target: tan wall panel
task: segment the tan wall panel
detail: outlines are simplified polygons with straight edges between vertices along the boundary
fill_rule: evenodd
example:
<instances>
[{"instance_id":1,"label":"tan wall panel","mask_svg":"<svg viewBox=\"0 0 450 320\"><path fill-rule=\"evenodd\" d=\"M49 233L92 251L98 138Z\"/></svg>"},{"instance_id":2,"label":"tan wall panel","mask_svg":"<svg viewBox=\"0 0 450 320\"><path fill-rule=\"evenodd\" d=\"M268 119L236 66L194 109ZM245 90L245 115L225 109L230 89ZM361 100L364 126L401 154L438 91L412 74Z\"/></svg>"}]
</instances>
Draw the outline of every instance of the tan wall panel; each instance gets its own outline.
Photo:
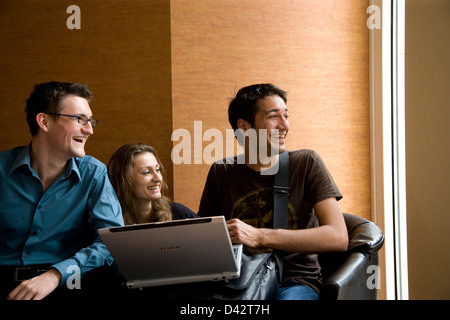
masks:
<instances>
[{"instance_id":1,"label":"tan wall panel","mask_svg":"<svg viewBox=\"0 0 450 320\"><path fill-rule=\"evenodd\" d=\"M450 72L450 44L448 36L450 32L450 2L446 0L425 1L421 0L407 0L406 5L406 64L405 113L406 135L406 189L409 298L413 300L450 300L450 276L447 271L450 267L450 258L448 254L450 217L449 213L450 201L449 197L450 183L450 128L449 124L450 112L450 99L448 79Z\"/></svg>"},{"instance_id":2,"label":"tan wall panel","mask_svg":"<svg viewBox=\"0 0 450 320\"><path fill-rule=\"evenodd\" d=\"M95 95L91 107L99 123L86 148L87 152L106 163L115 149L124 143L145 142L154 145L160 153L167 168L169 185L173 179L170 158L171 145L170 136L172 124L170 58L170 2L166 0L133 1L133 5L119 0L101 1L75 1L81 10L81 30L69 30L66 26L66 21L69 16L65 11L72 2L62 1L0 1L0 41L2 48L0 55L0 115L2 121L0 133L0 151L19 145L27 144L30 140L24 112L25 102L35 83L52 80L86 83Z\"/></svg>"},{"instance_id":3,"label":"tan wall panel","mask_svg":"<svg viewBox=\"0 0 450 320\"><path fill-rule=\"evenodd\" d=\"M225 130L230 128L227 118L228 99L242 86L260 82L273 82L288 92L288 104L291 127L288 137L288 149L313 148L321 154L344 195L341 206L344 210L370 219L369 97L368 82L368 31L366 26L368 1L300 1L272 0L258 1L257 7L254 0L204 1L177 0L171 2L173 110L173 129L184 128L190 130L193 139L194 121L201 120L203 129L218 128L225 134ZM174 165L174 191L175 199L197 210L209 165L207 163ZM204 141L203 149L211 143Z\"/></svg>"}]
</instances>

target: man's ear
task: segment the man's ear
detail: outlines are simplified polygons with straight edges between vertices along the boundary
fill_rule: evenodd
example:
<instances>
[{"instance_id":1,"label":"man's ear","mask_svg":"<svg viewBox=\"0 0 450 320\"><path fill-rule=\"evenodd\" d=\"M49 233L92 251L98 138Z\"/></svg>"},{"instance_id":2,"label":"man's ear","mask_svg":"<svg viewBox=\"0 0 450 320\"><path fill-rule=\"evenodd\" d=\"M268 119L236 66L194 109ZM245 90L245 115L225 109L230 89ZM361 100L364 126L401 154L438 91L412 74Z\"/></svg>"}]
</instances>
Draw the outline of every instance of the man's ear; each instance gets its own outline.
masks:
<instances>
[{"instance_id":1,"label":"man's ear","mask_svg":"<svg viewBox=\"0 0 450 320\"><path fill-rule=\"evenodd\" d=\"M36 121L38 125L44 132L48 132L49 128L49 117L47 114L43 113L38 113L36 117Z\"/></svg>"},{"instance_id":2,"label":"man's ear","mask_svg":"<svg viewBox=\"0 0 450 320\"><path fill-rule=\"evenodd\" d=\"M249 122L245 120L241 119L238 119L237 124L237 130L235 130L235 135L237 139L239 145L244 146L246 145L245 140L245 133L249 128L250 130L251 126Z\"/></svg>"},{"instance_id":3,"label":"man's ear","mask_svg":"<svg viewBox=\"0 0 450 320\"><path fill-rule=\"evenodd\" d=\"M252 128L252 127L249 122L243 119L238 119L237 124L238 129L244 130L242 131L244 132L248 130L248 129Z\"/></svg>"}]
</instances>

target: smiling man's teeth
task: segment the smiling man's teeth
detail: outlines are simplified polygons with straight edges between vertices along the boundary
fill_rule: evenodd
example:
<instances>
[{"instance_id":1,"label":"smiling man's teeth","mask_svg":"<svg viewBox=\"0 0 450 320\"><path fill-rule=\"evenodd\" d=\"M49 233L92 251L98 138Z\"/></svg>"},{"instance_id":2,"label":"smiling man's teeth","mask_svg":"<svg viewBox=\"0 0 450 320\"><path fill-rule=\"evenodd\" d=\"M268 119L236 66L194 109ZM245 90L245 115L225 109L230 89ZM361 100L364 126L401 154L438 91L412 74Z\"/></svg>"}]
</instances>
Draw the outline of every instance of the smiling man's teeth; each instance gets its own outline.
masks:
<instances>
[{"instance_id":1,"label":"smiling man's teeth","mask_svg":"<svg viewBox=\"0 0 450 320\"><path fill-rule=\"evenodd\" d=\"M149 190L158 190L159 188L159 186L156 186L152 187L148 187Z\"/></svg>"},{"instance_id":2,"label":"smiling man's teeth","mask_svg":"<svg viewBox=\"0 0 450 320\"><path fill-rule=\"evenodd\" d=\"M86 138L82 137L74 137L73 139L78 142L82 142L86 141Z\"/></svg>"}]
</instances>

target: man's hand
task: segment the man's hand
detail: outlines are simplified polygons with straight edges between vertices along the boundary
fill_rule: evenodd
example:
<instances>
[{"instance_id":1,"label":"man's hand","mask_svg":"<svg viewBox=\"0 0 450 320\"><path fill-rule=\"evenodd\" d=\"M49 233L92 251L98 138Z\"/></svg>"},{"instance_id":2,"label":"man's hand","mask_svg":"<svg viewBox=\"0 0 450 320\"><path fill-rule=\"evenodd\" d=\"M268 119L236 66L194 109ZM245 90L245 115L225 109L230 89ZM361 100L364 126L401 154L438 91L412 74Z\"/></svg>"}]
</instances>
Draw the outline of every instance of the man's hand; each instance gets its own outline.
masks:
<instances>
[{"instance_id":1,"label":"man's hand","mask_svg":"<svg viewBox=\"0 0 450 320\"><path fill-rule=\"evenodd\" d=\"M232 219L227 221L227 225L232 243L241 243L249 247L258 247L278 249L291 252L308 253L314 253L343 251L347 250L348 242L348 237L347 230L343 216L335 198L330 198L321 201L314 206L315 212L320 224L319 226L314 228L293 230L283 229L256 228L237 219Z\"/></svg>"},{"instance_id":2,"label":"man's hand","mask_svg":"<svg viewBox=\"0 0 450 320\"><path fill-rule=\"evenodd\" d=\"M18 286L8 295L7 300L41 300L55 290L59 285L62 277L58 270L52 268L44 273L28 280L24 281Z\"/></svg>"},{"instance_id":3,"label":"man's hand","mask_svg":"<svg viewBox=\"0 0 450 320\"><path fill-rule=\"evenodd\" d=\"M228 230L232 243L236 243L243 244L249 247L260 247L260 234L264 229L259 229L247 224L242 221L238 219L234 218L235 219L228 220L227 223Z\"/></svg>"}]
</instances>

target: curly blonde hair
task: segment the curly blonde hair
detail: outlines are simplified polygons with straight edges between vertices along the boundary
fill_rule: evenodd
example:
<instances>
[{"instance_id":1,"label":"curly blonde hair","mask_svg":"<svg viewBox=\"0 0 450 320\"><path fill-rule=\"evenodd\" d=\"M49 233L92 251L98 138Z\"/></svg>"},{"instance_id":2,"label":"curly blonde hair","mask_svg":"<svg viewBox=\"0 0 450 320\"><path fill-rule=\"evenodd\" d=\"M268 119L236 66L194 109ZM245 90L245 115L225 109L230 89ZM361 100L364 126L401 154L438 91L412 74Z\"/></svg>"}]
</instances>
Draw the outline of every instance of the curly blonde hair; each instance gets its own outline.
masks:
<instances>
[{"instance_id":1,"label":"curly blonde hair","mask_svg":"<svg viewBox=\"0 0 450 320\"><path fill-rule=\"evenodd\" d=\"M141 143L136 144L127 144L120 147L113 153L108 164L108 175L121 205L125 225L138 224L134 209L132 197L134 186L132 175L135 157L140 154L146 152L152 153L155 157L160 167L162 176L161 191L162 198L156 200L152 200L151 211L149 222L172 221L172 214L170 208L170 204L171 200L165 195L168 191L168 187L164 180L165 170L156 151L152 146Z\"/></svg>"}]
</instances>

